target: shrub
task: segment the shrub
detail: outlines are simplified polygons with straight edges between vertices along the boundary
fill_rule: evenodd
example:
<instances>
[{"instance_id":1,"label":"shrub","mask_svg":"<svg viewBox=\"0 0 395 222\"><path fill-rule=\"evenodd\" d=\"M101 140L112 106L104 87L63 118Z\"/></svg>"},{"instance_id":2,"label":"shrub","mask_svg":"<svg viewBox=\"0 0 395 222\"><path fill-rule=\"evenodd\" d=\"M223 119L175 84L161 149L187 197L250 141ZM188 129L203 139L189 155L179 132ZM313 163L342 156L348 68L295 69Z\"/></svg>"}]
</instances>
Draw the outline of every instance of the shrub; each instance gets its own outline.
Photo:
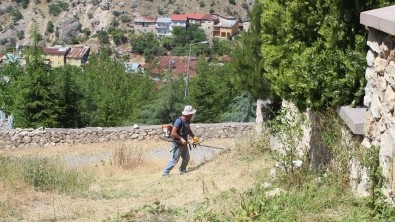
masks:
<instances>
[{"instance_id":1,"label":"shrub","mask_svg":"<svg viewBox=\"0 0 395 222\"><path fill-rule=\"evenodd\" d=\"M122 13L118 11L113 11L113 13L112 11L113 15L117 17L121 15Z\"/></svg>"},{"instance_id":2,"label":"shrub","mask_svg":"<svg viewBox=\"0 0 395 222\"><path fill-rule=\"evenodd\" d=\"M46 31L50 33L53 33L54 31L54 26L52 21L48 21L47 24L47 26Z\"/></svg>"},{"instance_id":3,"label":"shrub","mask_svg":"<svg viewBox=\"0 0 395 222\"><path fill-rule=\"evenodd\" d=\"M200 1L199 4L200 7L205 7L205 5L204 1Z\"/></svg>"},{"instance_id":4,"label":"shrub","mask_svg":"<svg viewBox=\"0 0 395 222\"><path fill-rule=\"evenodd\" d=\"M229 3L233 5L236 5L236 1L234 0L229 0Z\"/></svg>"},{"instance_id":5,"label":"shrub","mask_svg":"<svg viewBox=\"0 0 395 222\"><path fill-rule=\"evenodd\" d=\"M23 17L19 9L17 9L11 8L10 13L10 14L13 18L13 21L16 22L22 19Z\"/></svg>"},{"instance_id":6,"label":"shrub","mask_svg":"<svg viewBox=\"0 0 395 222\"><path fill-rule=\"evenodd\" d=\"M67 10L69 6L67 2L62 2L58 1L58 2L51 4L47 7L49 7L49 13L55 16L59 15L61 12Z\"/></svg>"},{"instance_id":7,"label":"shrub","mask_svg":"<svg viewBox=\"0 0 395 222\"><path fill-rule=\"evenodd\" d=\"M122 23L126 23L131 22L131 18L129 16L123 15L121 17L120 15L120 20Z\"/></svg>"},{"instance_id":8,"label":"shrub","mask_svg":"<svg viewBox=\"0 0 395 222\"><path fill-rule=\"evenodd\" d=\"M21 31L17 31L17 36L19 40L21 40L25 38L24 33L24 32L22 29Z\"/></svg>"}]
</instances>

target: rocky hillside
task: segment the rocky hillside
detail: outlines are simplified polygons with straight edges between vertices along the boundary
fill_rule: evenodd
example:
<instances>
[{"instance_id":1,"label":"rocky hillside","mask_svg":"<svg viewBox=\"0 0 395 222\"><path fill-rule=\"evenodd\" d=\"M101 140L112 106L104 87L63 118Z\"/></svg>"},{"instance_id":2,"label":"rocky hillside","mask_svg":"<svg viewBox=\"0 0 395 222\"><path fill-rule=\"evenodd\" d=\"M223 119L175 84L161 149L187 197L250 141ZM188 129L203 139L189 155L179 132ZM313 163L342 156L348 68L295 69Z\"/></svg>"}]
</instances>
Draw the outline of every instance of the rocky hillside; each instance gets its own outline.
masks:
<instances>
[{"instance_id":1,"label":"rocky hillside","mask_svg":"<svg viewBox=\"0 0 395 222\"><path fill-rule=\"evenodd\" d=\"M0 0L0 47L4 49L7 46L11 45L15 42L23 45L28 43L30 35L29 31L36 22L44 41L48 43L68 43L77 36L86 40L99 30L105 30L112 26L131 31L132 27L133 19L138 16L169 16L174 13L182 13L197 12L227 14L243 20L247 18L247 10L252 8L253 0L66 0L62 1L58 0Z\"/></svg>"}]
</instances>

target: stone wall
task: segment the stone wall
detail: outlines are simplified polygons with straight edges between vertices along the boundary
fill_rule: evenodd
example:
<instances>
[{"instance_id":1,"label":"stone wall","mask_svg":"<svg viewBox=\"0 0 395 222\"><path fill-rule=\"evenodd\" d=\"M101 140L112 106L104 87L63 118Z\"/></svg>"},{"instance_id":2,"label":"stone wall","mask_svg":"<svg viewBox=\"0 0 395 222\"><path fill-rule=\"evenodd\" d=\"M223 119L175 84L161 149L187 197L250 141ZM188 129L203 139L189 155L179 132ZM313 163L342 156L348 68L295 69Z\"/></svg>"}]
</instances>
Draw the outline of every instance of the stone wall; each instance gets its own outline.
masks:
<instances>
[{"instance_id":1,"label":"stone wall","mask_svg":"<svg viewBox=\"0 0 395 222\"><path fill-rule=\"evenodd\" d=\"M0 149L30 148L33 147L54 147L62 145L84 144L93 143L99 143L111 141L130 141L153 140L160 139L159 137L162 133L162 129L160 125L154 126L143 126L136 129L132 127L102 128L62 129L49 128L31 129L22 129L4 130L0 131ZM255 125L254 123L222 123L218 124L192 124L191 127L194 133L204 139L213 138L233 138L244 135L251 134L254 129Z\"/></svg>"},{"instance_id":2,"label":"stone wall","mask_svg":"<svg viewBox=\"0 0 395 222\"><path fill-rule=\"evenodd\" d=\"M394 191L395 183L393 175L393 168L394 162L393 158L395 149L395 120L394 116L395 96L395 37L370 27L367 45L370 47L366 57L368 67L367 67L365 75L367 82L365 90L364 104L367 108L365 128L365 138L362 144L367 148L374 146L380 148L379 157L380 165L383 170L383 175L387 180L382 192L388 197L390 202L394 203Z\"/></svg>"}]
</instances>

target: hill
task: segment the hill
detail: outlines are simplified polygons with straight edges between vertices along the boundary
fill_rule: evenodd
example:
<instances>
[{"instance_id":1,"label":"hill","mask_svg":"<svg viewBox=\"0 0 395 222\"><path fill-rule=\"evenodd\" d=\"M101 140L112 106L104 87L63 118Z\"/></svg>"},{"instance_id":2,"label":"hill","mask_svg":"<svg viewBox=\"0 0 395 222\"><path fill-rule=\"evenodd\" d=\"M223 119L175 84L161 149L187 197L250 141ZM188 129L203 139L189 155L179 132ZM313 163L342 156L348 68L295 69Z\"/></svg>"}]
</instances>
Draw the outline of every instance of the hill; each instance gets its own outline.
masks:
<instances>
[{"instance_id":1,"label":"hill","mask_svg":"<svg viewBox=\"0 0 395 222\"><path fill-rule=\"evenodd\" d=\"M212 13L216 13L224 15L229 15L243 20L247 19L248 10L252 7L253 0L231 0L227 1L213 0L198 0L194 1L178 0L78 0L63 1L43 0L19 0L15 1L7 0L1 0L0 11L0 47L4 49L15 41L22 46L29 42L30 31L35 23L38 25L39 33L43 36L43 40L48 43L69 43L77 36L88 36L89 39L97 31L106 30L111 26L115 26L121 29L132 32L132 27L133 19L139 16L153 16L164 17L169 16L174 13L191 13L195 12Z\"/></svg>"}]
</instances>

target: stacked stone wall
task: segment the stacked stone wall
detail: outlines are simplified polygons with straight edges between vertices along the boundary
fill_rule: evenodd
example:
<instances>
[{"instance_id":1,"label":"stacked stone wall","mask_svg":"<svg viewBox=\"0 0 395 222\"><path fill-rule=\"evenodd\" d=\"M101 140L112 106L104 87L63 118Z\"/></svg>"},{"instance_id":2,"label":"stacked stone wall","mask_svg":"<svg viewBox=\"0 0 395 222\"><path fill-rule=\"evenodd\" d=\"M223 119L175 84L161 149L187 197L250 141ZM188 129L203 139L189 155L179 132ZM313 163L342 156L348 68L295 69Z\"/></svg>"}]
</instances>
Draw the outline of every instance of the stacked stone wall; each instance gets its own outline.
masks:
<instances>
[{"instance_id":1,"label":"stacked stone wall","mask_svg":"<svg viewBox=\"0 0 395 222\"><path fill-rule=\"evenodd\" d=\"M365 138L362 144L367 147L375 146L380 148L379 156L380 164L383 170L383 174L387 182L383 189L384 194L389 198L393 200L395 183L393 176L393 172L395 144L395 118L394 114L395 100L395 37L370 27L367 45L370 47L366 57L368 67L367 67L365 75L367 82L365 90L364 104L367 108L365 128Z\"/></svg>"},{"instance_id":2,"label":"stacked stone wall","mask_svg":"<svg viewBox=\"0 0 395 222\"><path fill-rule=\"evenodd\" d=\"M163 132L162 127L157 125L155 126L143 126L136 129L132 127L102 128L62 129L49 128L31 129L22 129L4 130L0 131L0 149L30 148L33 147L54 147L64 145L99 143L113 141L131 141L154 140L159 140ZM255 124L253 123L223 123L219 124L192 124L191 127L194 133L199 136L206 139L211 138L234 138L240 136L252 134Z\"/></svg>"}]
</instances>

